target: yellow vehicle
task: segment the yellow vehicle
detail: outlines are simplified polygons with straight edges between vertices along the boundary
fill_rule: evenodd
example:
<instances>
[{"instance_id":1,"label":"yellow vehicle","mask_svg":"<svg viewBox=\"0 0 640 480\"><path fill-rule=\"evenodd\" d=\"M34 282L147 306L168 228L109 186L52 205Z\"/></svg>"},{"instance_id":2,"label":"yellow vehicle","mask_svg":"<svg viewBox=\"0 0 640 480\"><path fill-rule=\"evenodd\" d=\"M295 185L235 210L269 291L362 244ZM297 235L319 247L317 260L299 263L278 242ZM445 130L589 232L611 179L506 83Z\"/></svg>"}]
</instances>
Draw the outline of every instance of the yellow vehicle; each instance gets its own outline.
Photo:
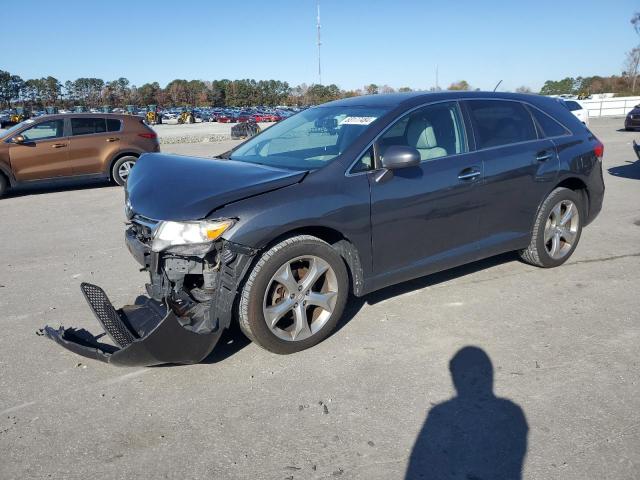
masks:
<instances>
[{"instance_id":1,"label":"yellow vehicle","mask_svg":"<svg viewBox=\"0 0 640 480\"><path fill-rule=\"evenodd\" d=\"M162 124L162 117L158 110L157 105L148 105L146 115L146 120L148 124L154 125L158 124Z\"/></svg>"},{"instance_id":2,"label":"yellow vehicle","mask_svg":"<svg viewBox=\"0 0 640 480\"><path fill-rule=\"evenodd\" d=\"M10 115L9 121L13 124L17 124L29 118L29 115L27 109L26 111L24 107L16 107L15 112Z\"/></svg>"},{"instance_id":3,"label":"yellow vehicle","mask_svg":"<svg viewBox=\"0 0 640 480\"><path fill-rule=\"evenodd\" d=\"M191 124L195 123L195 118L192 111L188 109L184 109L178 118L178 124Z\"/></svg>"}]
</instances>

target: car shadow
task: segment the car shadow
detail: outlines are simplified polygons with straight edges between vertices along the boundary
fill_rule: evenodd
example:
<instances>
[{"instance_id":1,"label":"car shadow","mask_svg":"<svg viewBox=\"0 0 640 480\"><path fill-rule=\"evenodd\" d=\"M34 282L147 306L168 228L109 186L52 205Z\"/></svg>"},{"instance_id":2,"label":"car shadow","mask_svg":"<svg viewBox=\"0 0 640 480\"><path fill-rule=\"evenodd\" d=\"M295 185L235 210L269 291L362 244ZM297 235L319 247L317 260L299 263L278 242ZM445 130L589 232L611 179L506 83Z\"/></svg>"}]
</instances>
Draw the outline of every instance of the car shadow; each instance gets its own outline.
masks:
<instances>
[{"instance_id":1,"label":"car shadow","mask_svg":"<svg viewBox=\"0 0 640 480\"><path fill-rule=\"evenodd\" d=\"M456 392L456 396L431 408L413 446L405 476L406 480L426 479L517 480L522 478L522 470L527 448L528 425L523 410L511 400L495 396L493 389L493 367L490 359L484 350L475 346L466 346L458 351L449 362L449 369Z\"/></svg>"},{"instance_id":2,"label":"car shadow","mask_svg":"<svg viewBox=\"0 0 640 480\"><path fill-rule=\"evenodd\" d=\"M250 344L251 342L242 332L237 322L233 321L228 329L224 331L217 344L213 350L205 359L200 362L202 364L214 364L225 360L229 357L235 354Z\"/></svg>"},{"instance_id":3,"label":"car shadow","mask_svg":"<svg viewBox=\"0 0 640 480\"><path fill-rule=\"evenodd\" d=\"M76 191L100 188L122 188L103 179L88 180L57 180L50 182L41 182L31 185L21 185L17 187L10 188L0 199L16 198L26 196L46 194L69 191Z\"/></svg>"},{"instance_id":4,"label":"car shadow","mask_svg":"<svg viewBox=\"0 0 640 480\"><path fill-rule=\"evenodd\" d=\"M640 160L631 161L627 160L625 164L612 167L607 170L610 175L623 178L638 180L640 180Z\"/></svg>"},{"instance_id":5,"label":"car shadow","mask_svg":"<svg viewBox=\"0 0 640 480\"><path fill-rule=\"evenodd\" d=\"M394 285L385 288L371 293L359 298L351 296L344 313L334 333L338 332L354 318L365 304L373 305L391 298L397 296L442 283L480 271L519 259L515 252L509 252L492 257L426 276Z\"/></svg>"},{"instance_id":6,"label":"car shadow","mask_svg":"<svg viewBox=\"0 0 640 480\"><path fill-rule=\"evenodd\" d=\"M399 295L442 283L463 276L516 260L517 256L514 252L510 252L478 261L455 268L388 287L359 298L351 296L342 317L332 335L334 335L356 316L365 303L372 305L393 297ZM206 364L214 364L225 360L252 343L243 333L235 320L222 335L213 351L199 363Z\"/></svg>"}]
</instances>

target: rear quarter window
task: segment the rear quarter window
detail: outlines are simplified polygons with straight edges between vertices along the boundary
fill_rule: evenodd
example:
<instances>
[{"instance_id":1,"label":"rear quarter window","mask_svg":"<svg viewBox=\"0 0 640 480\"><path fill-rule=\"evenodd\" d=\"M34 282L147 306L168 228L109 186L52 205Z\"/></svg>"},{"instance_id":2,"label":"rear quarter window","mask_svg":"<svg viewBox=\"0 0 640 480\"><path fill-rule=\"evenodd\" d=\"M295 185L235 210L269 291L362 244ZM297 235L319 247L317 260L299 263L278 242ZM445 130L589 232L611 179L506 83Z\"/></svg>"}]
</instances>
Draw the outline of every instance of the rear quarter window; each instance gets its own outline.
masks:
<instances>
[{"instance_id":1,"label":"rear quarter window","mask_svg":"<svg viewBox=\"0 0 640 480\"><path fill-rule=\"evenodd\" d=\"M529 107L544 137L554 137L568 135L572 134L566 128L550 116L534 107Z\"/></svg>"},{"instance_id":2,"label":"rear quarter window","mask_svg":"<svg viewBox=\"0 0 640 480\"><path fill-rule=\"evenodd\" d=\"M107 124L107 131L110 132L120 131L122 122L118 119L108 119L106 120Z\"/></svg>"},{"instance_id":3,"label":"rear quarter window","mask_svg":"<svg viewBox=\"0 0 640 480\"><path fill-rule=\"evenodd\" d=\"M578 103L574 101L564 101L564 105L571 111L575 111L583 109L583 107Z\"/></svg>"},{"instance_id":4,"label":"rear quarter window","mask_svg":"<svg viewBox=\"0 0 640 480\"><path fill-rule=\"evenodd\" d=\"M537 139L537 133L531 115L523 104L517 101L497 100L472 100L467 103L474 128L478 148L489 148L524 142Z\"/></svg>"}]
</instances>

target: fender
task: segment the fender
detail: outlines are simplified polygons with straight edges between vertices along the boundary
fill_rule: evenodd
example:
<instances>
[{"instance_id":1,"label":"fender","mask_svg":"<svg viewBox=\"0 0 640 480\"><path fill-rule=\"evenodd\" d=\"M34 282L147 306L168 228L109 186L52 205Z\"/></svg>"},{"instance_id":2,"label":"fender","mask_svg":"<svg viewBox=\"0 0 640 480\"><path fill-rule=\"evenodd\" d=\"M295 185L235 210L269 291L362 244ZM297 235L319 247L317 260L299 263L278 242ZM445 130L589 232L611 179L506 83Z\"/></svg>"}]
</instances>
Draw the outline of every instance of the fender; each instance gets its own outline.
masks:
<instances>
[{"instance_id":1,"label":"fender","mask_svg":"<svg viewBox=\"0 0 640 480\"><path fill-rule=\"evenodd\" d=\"M120 157L127 155L132 155L138 157L147 152L141 149L133 147L124 148L119 150L108 157L108 161L105 162L106 168L103 172L110 176L111 174L111 170L115 161Z\"/></svg>"},{"instance_id":2,"label":"fender","mask_svg":"<svg viewBox=\"0 0 640 480\"><path fill-rule=\"evenodd\" d=\"M0 172L5 175L8 179L11 187L15 186L17 182L10 167L4 162L0 161Z\"/></svg>"}]
</instances>

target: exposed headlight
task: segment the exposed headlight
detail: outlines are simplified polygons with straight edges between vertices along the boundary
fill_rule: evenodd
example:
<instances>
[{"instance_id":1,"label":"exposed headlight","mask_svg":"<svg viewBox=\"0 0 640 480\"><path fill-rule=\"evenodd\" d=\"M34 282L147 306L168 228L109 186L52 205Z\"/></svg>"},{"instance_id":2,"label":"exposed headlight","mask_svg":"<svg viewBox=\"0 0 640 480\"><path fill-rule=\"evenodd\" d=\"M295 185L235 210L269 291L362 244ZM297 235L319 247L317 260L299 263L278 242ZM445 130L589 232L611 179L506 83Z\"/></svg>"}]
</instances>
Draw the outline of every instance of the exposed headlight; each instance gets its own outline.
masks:
<instances>
[{"instance_id":1,"label":"exposed headlight","mask_svg":"<svg viewBox=\"0 0 640 480\"><path fill-rule=\"evenodd\" d=\"M212 221L208 220L183 222L163 221L158 224L154 230L152 245L152 251L159 252L173 246L207 244L217 239L227 230L233 225L234 221L229 219Z\"/></svg>"}]
</instances>

